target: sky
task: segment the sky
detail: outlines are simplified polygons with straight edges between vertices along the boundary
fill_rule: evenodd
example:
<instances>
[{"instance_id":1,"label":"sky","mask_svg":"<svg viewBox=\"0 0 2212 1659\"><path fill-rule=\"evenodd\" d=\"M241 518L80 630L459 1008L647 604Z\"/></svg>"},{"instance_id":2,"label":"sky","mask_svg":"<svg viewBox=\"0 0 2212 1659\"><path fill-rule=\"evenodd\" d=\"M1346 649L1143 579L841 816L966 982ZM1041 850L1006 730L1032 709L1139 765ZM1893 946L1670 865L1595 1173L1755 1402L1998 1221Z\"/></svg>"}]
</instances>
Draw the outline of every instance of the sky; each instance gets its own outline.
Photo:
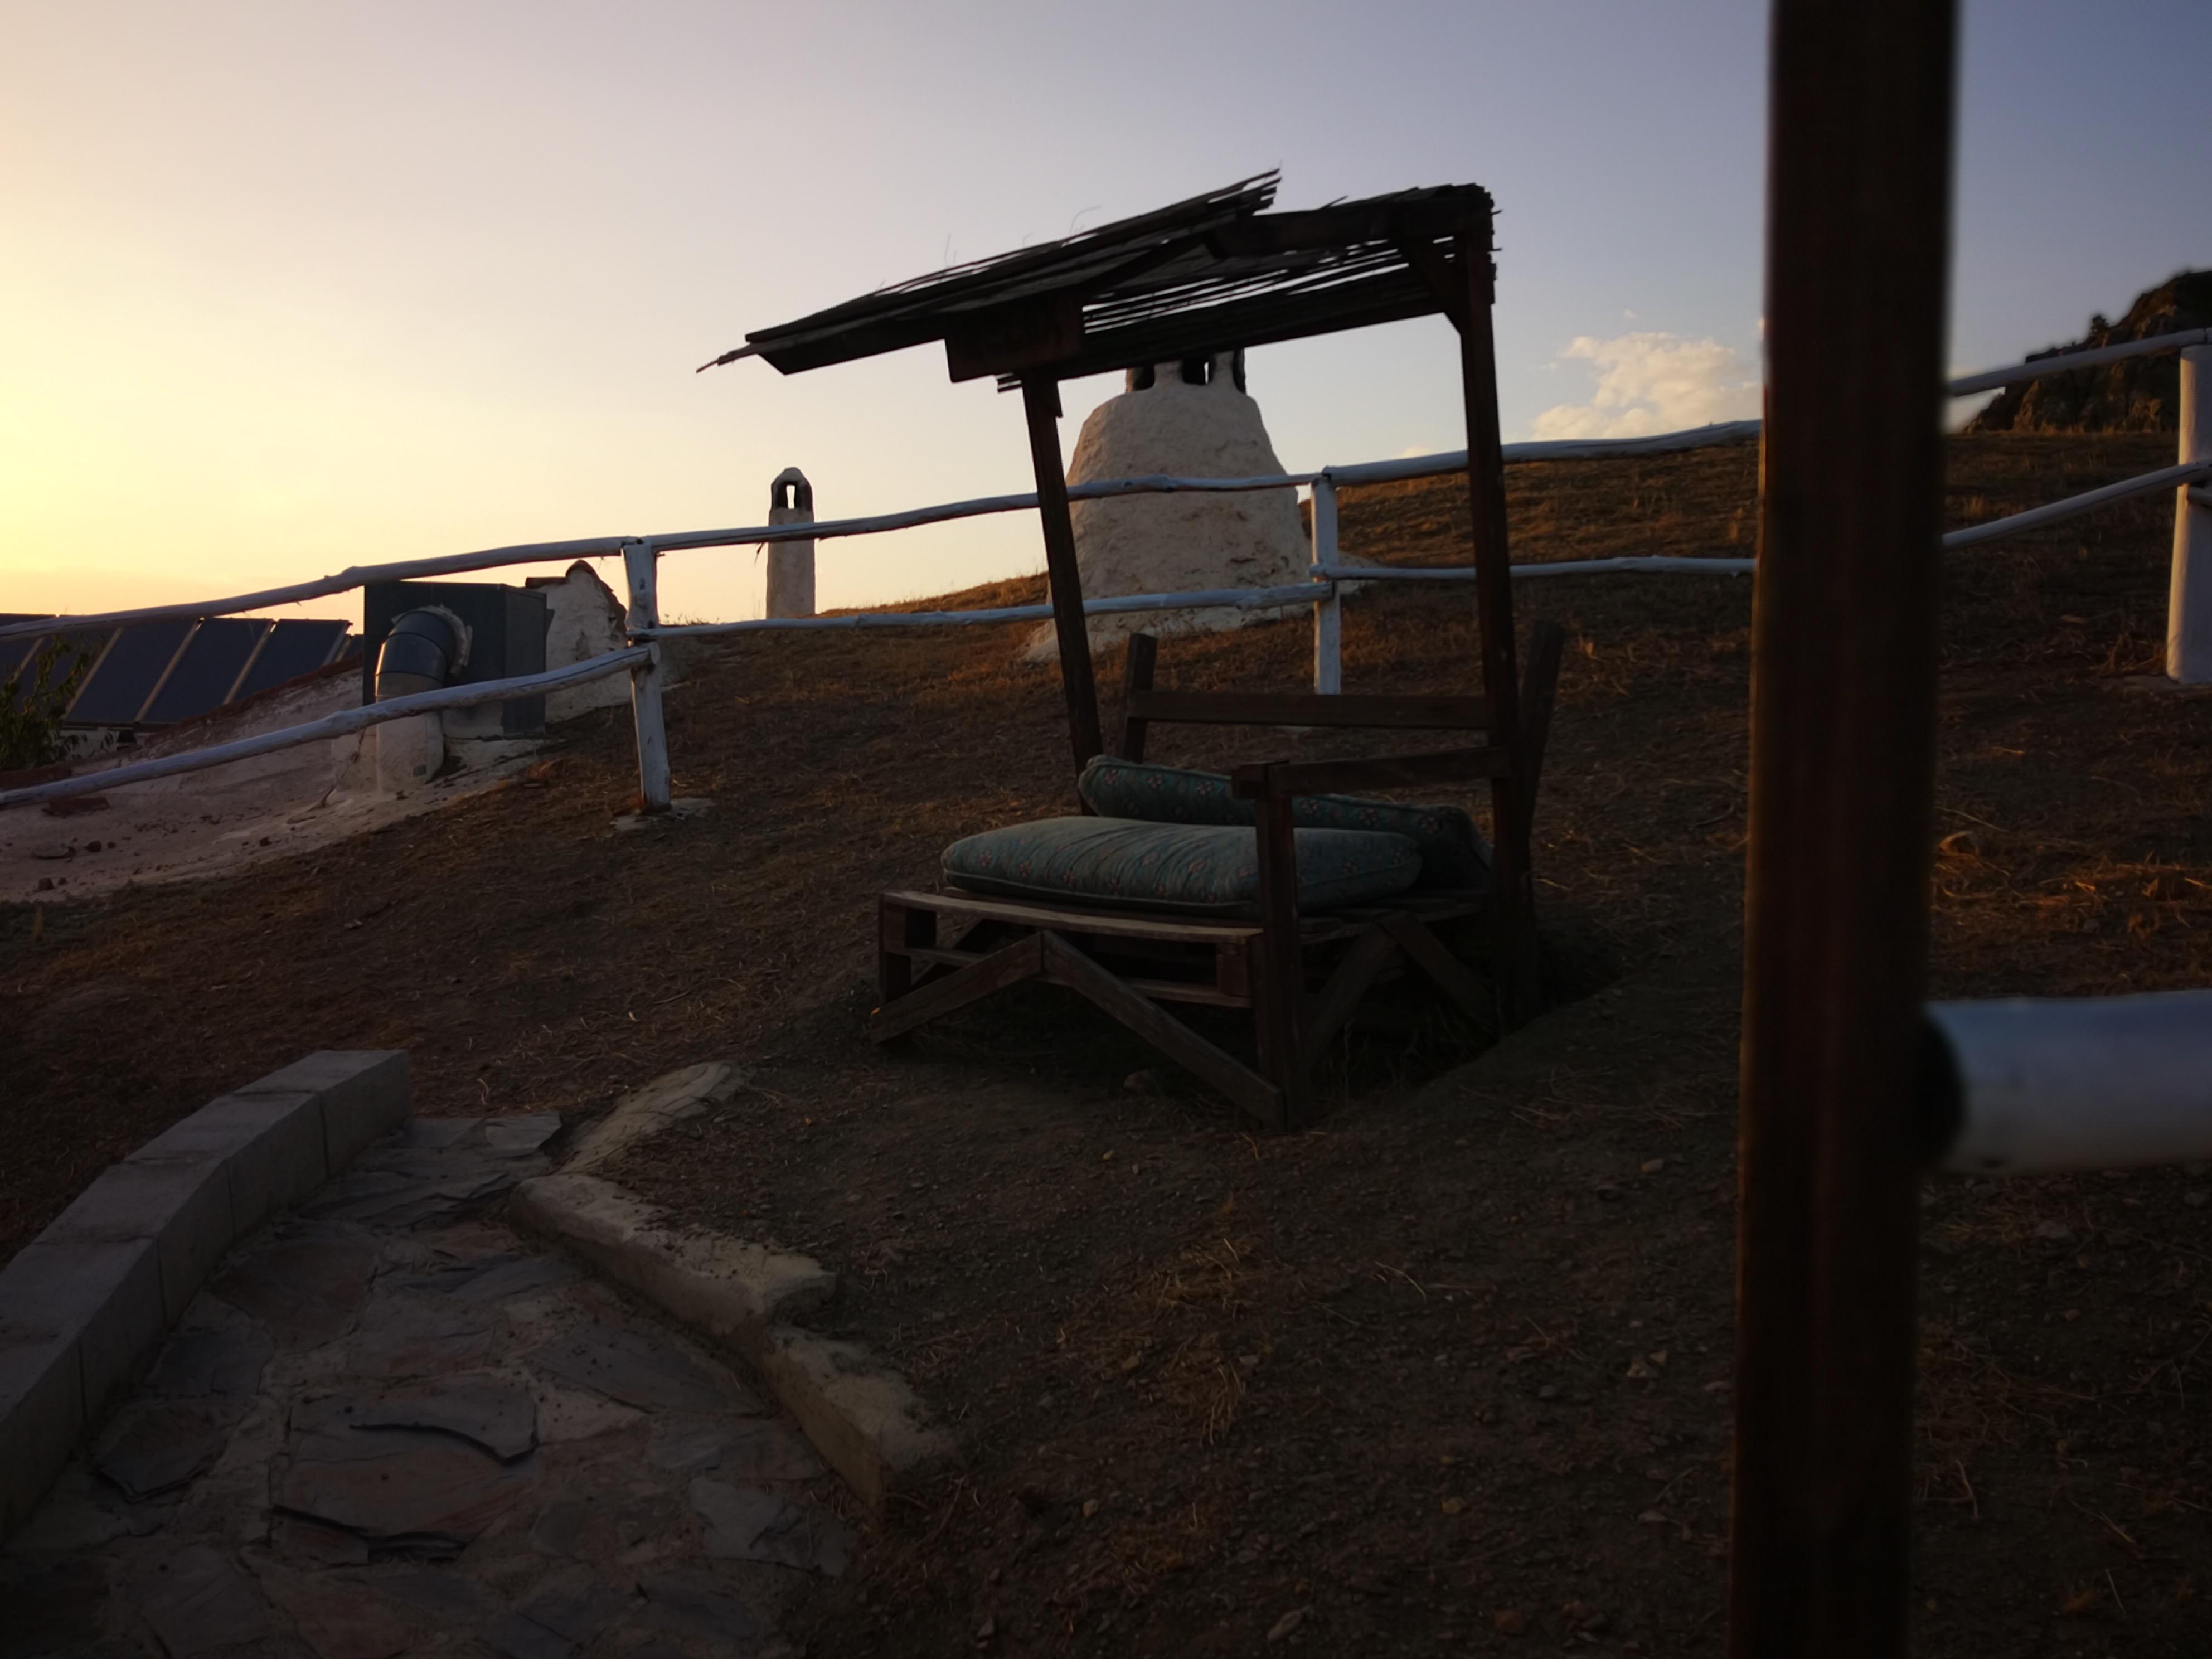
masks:
<instances>
[{"instance_id":1,"label":"sky","mask_svg":"<svg viewBox=\"0 0 2212 1659\"><path fill-rule=\"evenodd\" d=\"M529 0L195 0L195 4L0 2L0 611L89 610L210 598L370 562L530 541L762 523L773 476L801 466L826 519L1030 487L1019 404L984 381L952 386L934 346L787 378L756 361L692 373L744 335L884 284L1126 215L1277 166L1285 208L1426 184L1480 182L1498 202L1500 410L1508 438L1652 432L1757 412L1766 14L1749 0L1493 0L897 3ZM1963 373L2069 338L2178 269L2212 264L2212 216L2201 211L2201 9L2179 0L1971 0L1965 9L1951 362ZM1449 326L1436 318L1253 351L1249 377L1284 463L1302 468L1459 447L1465 441ZM1017 515L821 544L817 583L823 608L911 598L1042 568L1034 517ZM717 620L760 614L759 556L739 548L665 557L663 614ZM1118 380L1066 387L1063 447Z\"/></svg>"}]
</instances>

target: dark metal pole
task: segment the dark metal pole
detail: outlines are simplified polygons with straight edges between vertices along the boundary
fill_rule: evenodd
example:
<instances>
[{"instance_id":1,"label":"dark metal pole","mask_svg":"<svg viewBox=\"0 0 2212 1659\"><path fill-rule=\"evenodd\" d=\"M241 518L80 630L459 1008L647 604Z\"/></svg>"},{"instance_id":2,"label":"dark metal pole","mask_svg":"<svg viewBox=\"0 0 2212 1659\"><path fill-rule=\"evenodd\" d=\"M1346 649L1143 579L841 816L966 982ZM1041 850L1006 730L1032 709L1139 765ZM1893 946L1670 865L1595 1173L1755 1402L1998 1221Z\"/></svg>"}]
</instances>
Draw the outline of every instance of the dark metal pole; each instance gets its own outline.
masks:
<instances>
[{"instance_id":1,"label":"dark metal pole","mask_svg":"<svg viewBox=\"0 0 2212 1659\"><path fill-rule=\"evenodd\" d=\"M1906 1644L1917 1168L1909 1115L1926 943L1942 461L1941 395L1948 248L1956 0L1775 0L1771 54L1766 301L1767 402L1753 641L1751 793L1741 1069L1736 1402L1729 1652L1736 1659L1887 1659Z\"/></svg>"},{"instance_id":2,"label":"dark metal pole","mask_svg":"<svg viewBox=\"0 0 2212 1659\"><path fill-rule=\"evenodd\" d=\"M1492 740L1506 747L1512 759L1511 775L1492 779L1492 887L1500 950L1501 988L1506 1023L1516 1025L1537 1012L1539 993L1528 813L1523 810L1526 748L1520 726L1508 532L1492 322L1494 285L1488 234L1460 234L1455 240L1455 261L1463 283L1464 313L1459 322L1482 684L1492 714Z\"/></svg>"},{"instance_id":3,"label":"dark metal pole","mask_svg":"<svg viewBox=\"0 0 2212 1659\"><path fill-rule=\"evenodd\" d=\"M1048 584L1075 763L1079 771L1103 749L1093 665L1083 610L1083 597L1057 426L1060 411L1057 383L1048 379L1024 378L1022 389L1048 566Z\"/></svg>"}]
</instances>

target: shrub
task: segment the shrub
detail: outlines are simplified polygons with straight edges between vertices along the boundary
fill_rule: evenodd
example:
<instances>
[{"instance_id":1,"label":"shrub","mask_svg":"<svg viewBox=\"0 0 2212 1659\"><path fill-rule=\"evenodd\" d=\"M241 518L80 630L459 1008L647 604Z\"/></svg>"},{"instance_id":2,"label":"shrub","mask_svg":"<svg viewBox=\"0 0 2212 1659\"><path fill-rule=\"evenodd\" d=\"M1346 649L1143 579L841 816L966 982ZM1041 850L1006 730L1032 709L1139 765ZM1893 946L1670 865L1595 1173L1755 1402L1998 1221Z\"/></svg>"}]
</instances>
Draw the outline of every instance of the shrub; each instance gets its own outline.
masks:
<instances>
[{"instance_id":1,"label":"shrub","mask_svg":"<svg viewBox=\"0 0 2212 1659\"><path fill-rule=\"evenodd\" d=\"M61 721L89 667L90 655L58 640L48 640L0 684L0 772L47 765L65 757L66 749L61 733Z\"/></svg>"}]
</instances>

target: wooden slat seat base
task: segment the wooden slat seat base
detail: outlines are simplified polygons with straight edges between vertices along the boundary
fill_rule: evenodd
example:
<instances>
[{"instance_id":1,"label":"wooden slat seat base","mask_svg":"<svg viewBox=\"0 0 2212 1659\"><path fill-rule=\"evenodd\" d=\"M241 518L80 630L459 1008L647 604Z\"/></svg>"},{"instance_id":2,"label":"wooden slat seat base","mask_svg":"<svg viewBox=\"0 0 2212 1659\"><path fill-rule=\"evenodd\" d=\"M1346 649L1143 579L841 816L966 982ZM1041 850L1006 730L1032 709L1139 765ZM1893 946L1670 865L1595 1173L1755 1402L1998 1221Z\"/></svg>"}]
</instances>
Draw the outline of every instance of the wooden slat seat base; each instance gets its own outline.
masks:
<instances>
[{"instance_id":1,"label":"wooden slat seat base","mask_svg":"<svg viewBox=\"0 0 2212 1659\"><path fill-rule=\"evenodd\" d=\"M872 1041L890 1042L944 1014L1030 979L1073 988L1273 1128L1289 1127L1288 1091L1178 1020L1163 1004L1184 1004L1257 1012L1263 992L1256 975L1265 933L1257 921L1167 916L998 897L950 888L886 891L879 903L878 961L881 1001L867 1024ZM1479 975L1453 957L1430 928L1485 913L1488 896L1480 891L1430 891L1398 896L1387 903L1297 919L1301 978L1327 968L1316 988L1299 991L1295 1013L1303 1054L1318 1054L1343 1027L1364 994L1380 981L1413 969L1477 1019L1494 1015L1494 997ZM939 927L959 928L957 937L942 937Z\"/></svg>"}]
</instances>

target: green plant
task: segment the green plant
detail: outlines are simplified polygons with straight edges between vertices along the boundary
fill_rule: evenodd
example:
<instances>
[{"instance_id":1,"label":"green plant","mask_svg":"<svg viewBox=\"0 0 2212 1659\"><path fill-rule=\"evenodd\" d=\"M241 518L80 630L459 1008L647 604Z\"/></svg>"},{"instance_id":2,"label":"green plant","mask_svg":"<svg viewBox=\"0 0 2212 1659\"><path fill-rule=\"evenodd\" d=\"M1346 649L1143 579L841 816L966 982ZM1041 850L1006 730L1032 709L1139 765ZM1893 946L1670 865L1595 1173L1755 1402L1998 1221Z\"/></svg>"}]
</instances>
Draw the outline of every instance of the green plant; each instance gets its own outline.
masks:
<instances>
[{"instance_id":1,"label":"green plant","mask_svg":"<svg viewBox=\"0 0 2212 1659\"><path fill-rule=\"evenodd\" d=\"M66 751L61 734L61 721L90 666L90 654L58 640L48 640L0 684L0 772L42 766L63 759Z\"/></svg>"}]
</instances>

